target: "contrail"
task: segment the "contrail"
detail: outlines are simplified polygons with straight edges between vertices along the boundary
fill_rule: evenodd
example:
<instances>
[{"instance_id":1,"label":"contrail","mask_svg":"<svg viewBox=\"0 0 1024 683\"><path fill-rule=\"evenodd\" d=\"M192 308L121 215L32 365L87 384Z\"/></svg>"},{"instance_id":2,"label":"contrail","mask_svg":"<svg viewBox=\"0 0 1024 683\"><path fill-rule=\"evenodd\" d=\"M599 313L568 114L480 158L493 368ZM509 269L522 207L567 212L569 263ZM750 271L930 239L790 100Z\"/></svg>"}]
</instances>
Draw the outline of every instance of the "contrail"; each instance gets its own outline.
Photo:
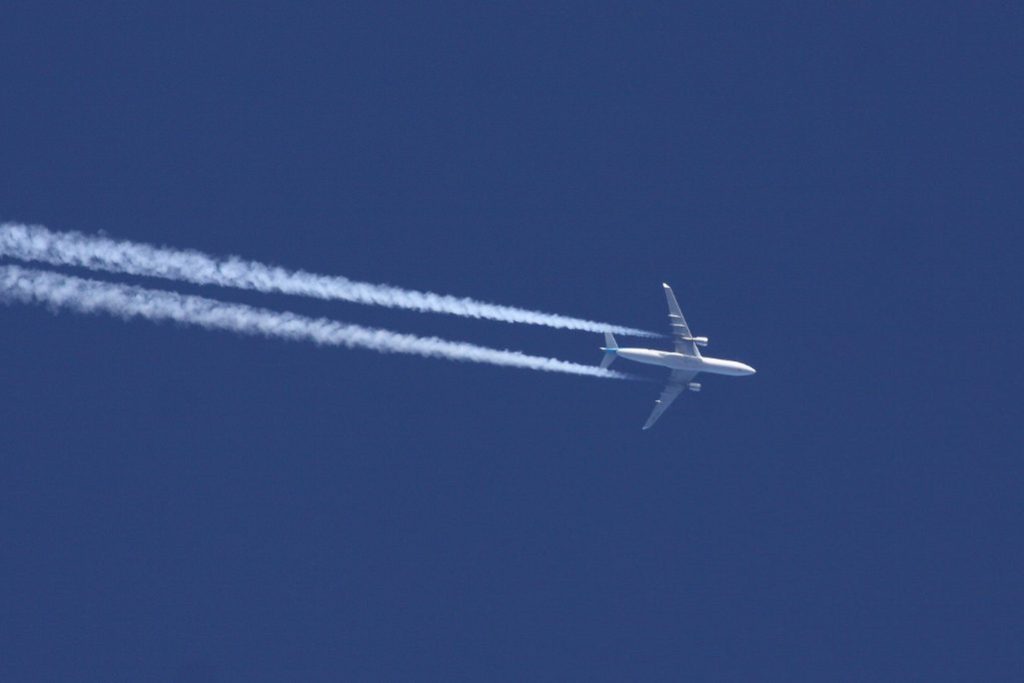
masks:
<instances>
[{"instance_id":1,"label":"contrail","mask_svg":"<svg viewBox=\"0 0 1024 683\"><path fill-rule=\"evenodd\" d=\"M516 323L539 325L557 328L648 337L663 336L644 330L433 293L408 290L392 286L353 281L346 278L291 270L234 257L221 259L196 251L154 246L73 232L54 232L42 226L3 222L0 226L0 256L64 266L77 266L103 271L168 279L206 285L218 285L257 291L301 295L310 297Z\"/></svg>"},{"instance_id":2,"label":"contrail","mask_svg":"<svg viewBox=\"0 0 1024 683\"><path fill-rule=\"evenodd\" d=\"M367 349L383 353L403 353L421 356L604 378L629 379L629 375L571 362L431 337L422 337L303 316L165 291L105 282L15 266L0 266L0 301L44 304L55 310L67 310L80 313L105 313L126 319L139 318L155 321L170 321L216 330L299 341L310 341L320 345Z\"/></svg>"}]
</instances>

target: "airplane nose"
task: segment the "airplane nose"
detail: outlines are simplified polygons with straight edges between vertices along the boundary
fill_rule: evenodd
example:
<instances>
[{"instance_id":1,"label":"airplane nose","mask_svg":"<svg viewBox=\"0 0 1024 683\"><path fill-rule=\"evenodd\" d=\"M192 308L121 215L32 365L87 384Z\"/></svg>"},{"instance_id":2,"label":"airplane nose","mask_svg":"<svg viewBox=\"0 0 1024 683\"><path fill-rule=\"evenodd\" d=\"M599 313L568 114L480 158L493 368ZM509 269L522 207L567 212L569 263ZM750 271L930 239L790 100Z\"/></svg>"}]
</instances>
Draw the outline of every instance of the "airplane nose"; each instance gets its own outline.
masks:
<instances>
[{"instance_id":1,"label":"airplane nose","mask_svg":"<svg viewBox=\"0 0 1024 683\"><path fill-rule=\"evenodd\" d=\"M747 370L750 375L756 374L757 370L752 367L748 365L744 365L745 369Z\"/></svg>"}]
</instances>

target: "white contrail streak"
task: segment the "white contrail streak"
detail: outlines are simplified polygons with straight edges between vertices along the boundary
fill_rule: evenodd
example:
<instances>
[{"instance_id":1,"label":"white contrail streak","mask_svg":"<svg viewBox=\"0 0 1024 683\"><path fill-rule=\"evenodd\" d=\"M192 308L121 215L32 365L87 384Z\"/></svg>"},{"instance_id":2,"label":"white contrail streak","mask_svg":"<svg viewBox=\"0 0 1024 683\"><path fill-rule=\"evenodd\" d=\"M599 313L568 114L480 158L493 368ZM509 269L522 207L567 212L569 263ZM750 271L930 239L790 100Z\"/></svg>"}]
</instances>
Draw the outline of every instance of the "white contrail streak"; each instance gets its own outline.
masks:
<instances>
[{"instance_id":1,"label":"white contrail streak","mask_svg":"<svg viewBox=\"0 0 1024 683\"><path fill-rule=\"evenodd\" d=\"M196 251L154 246L73 232L54 232L42 226L3 222L0 226L0 256L64 266L77 266L103 271L168 279L206 285L217 285L266 292L290 294L388 307L558 328L649 337L662 336L643 330L478 301L470 299L349 280L345 278L290 270L233 257L220 259Z\"/></svg>"},{"instance_id":2,"label":"white contrail streak","mask_svg":"<svg viewBox=\"0 0 1024 683\"><path fill-rule=\"evenodd\" d=\"M105 313L126 319L141 318L156 321L171 321L210 329L291 340L310 341L320 345L367 349L384 353L400 353L462 361L605 378L628 379L630 375L566 361L431 337L421 337L270 310L170 292L80 278L52 272L28 269L17 266L0 266L0 301L43 304L57 310L67 310L82 313Z\"/></svg>"}]
</instances>

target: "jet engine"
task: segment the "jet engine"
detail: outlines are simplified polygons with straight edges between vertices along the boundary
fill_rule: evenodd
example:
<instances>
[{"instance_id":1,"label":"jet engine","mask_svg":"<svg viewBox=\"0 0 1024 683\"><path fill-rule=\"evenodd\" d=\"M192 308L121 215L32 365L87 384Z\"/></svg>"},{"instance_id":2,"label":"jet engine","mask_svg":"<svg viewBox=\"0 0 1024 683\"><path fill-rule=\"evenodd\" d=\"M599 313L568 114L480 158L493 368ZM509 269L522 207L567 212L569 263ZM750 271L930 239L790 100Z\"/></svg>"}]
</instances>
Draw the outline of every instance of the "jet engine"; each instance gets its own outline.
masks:
<instances>
[{"instance_id":1,"label":"jet engine","mask_svg":"<svg viewBox=\"0 0 1024 683\"><path fill-rule=\"evenodd\" d=\"M699 392L701 389L701 384L696 382L691 382L687 384L689 391L695 392Z\"/></svg>"}]
</instances>

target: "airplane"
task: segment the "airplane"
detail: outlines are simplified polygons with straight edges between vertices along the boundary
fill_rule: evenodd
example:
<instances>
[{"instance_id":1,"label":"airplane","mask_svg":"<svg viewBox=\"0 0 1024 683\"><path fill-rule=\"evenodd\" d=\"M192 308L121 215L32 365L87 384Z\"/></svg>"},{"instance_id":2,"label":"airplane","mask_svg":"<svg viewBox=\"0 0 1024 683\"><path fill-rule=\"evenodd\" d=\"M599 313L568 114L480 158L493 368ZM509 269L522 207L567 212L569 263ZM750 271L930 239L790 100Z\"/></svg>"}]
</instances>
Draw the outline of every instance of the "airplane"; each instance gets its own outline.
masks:
<instances>
[{"instance_id":1,"label":"airplane","mask_svg":"<svg viewBox=\"0 0 1024 683\"><path fill-rule=\"evenodd\" d=\"M663 283L669 311L669 317L675 351L637 348L620 348L611 332L604 332L606 346L599 348L606 353L600 364L600 368L607 368L618 357L637 362L668 367L671 371L668 381L647 421L642 430L650 429L678 396L685 390L700 392L701 384L691 381L700 372L732 376L754 375L756 371L753 367L740 362L702 356L698 348L708 346L708 337L694 337L683 316L672 290L668 284Z\"/></svg>"}]
</instances>

